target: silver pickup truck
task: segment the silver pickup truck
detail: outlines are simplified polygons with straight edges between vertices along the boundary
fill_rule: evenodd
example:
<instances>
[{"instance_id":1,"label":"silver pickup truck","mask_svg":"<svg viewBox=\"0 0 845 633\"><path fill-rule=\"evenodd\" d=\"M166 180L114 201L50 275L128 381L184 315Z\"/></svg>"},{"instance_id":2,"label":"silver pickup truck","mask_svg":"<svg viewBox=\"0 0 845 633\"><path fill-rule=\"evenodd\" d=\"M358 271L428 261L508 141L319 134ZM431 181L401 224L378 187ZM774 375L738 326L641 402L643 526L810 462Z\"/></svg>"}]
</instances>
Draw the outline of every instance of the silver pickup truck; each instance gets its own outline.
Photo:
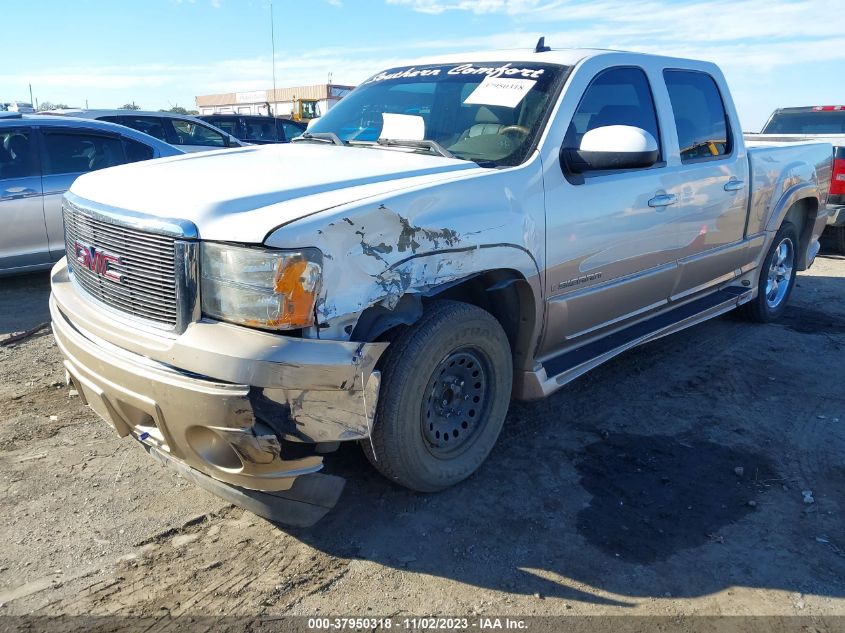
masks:
<instances>
[{"instance_id":1,"label":"silver pickup truck","mask_svg":"<svg viewBox=\"0 0 845 633\"><path fill-rule=\"evenodd\" d=\"M431 60L374 74L291 144L226 150L109 169L80 177L63 202L68 257L52 270L52 325L70 380L91 407L123 436L134 435L158 458L203 482L217 482L238 491L283 491L322 467L323 455L347 440L359 442L372 464L391 480L417 491L436 491L457 483L479 468L499 436L511 398L539 399L622 351L738 308L753 321L769 321L783 314L798 271L811 266L827 219L825 204L832 174L829 143L746 144L722 73L710 63L621 52L538 48L534 50L487 52Z\"/></svg>"}]
</instances>

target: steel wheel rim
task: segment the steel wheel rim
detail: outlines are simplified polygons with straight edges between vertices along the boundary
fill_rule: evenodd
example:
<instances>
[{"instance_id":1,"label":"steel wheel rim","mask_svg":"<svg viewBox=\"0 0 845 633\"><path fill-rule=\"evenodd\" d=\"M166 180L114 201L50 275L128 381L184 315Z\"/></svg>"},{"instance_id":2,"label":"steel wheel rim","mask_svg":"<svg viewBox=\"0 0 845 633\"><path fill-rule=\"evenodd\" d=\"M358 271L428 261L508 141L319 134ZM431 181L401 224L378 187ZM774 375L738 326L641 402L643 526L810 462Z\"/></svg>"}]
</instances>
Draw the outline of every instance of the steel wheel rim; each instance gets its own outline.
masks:
<instances>
[{"instance_id":1,"label":"steel wheel rim","mask_svg":"<svg viewBox=\"0 0 845 633\"><path fill-rule=\"evenodd\" d=\"M769 308L777 308L783 301L789 289L794 265L794 245L790 238L786 237L777 245L770 262L765 291L766 301Z\"/></svg>"},{"instance_id":2,"label":"steel wheel rim","mask_svg":"<svg viewBox=\"0 0 845 633\"><path fill-rule=\"evenodd\" d=\"M428 382L421 412L421 432L427 448L432 455L439 458L452 458L468 449L477 437L486 420L490 396L489 380L491 375L489 364L481 353L473 348L461 348L450 353L438 364Z\"/></svg>"}]
</instances>

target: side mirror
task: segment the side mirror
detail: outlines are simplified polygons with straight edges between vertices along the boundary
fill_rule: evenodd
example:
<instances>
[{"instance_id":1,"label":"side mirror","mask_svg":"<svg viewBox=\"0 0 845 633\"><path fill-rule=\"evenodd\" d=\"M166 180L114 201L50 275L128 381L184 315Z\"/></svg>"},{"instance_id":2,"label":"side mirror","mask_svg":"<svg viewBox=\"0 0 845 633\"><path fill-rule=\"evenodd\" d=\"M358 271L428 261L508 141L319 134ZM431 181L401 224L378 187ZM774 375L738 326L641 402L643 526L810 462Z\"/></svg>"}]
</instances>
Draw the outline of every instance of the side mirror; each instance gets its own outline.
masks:
<instances>
[{"instance_id":1,"label":"side mirror","mask_svg":"<svg viewBox=\"0 0 845 633\"><path fill-rule=\"evenodd\" d=\"M310 129L319 119L321 117L316 117L308 121L306 130L307 129Z\"/></svg>"},{"instance_id":2,"label":"side mirror","mask_svg":"<svg viewBox=\"0 0 845 633\"><path fill-rule=\"evenodd\" d=\"M653 166L659 158L659 149L656 139L647 131L637 127L622 125L612 125L593 129L584 134L578 149L562 147L560 153L561 166L566 171L579 174L587 171L621 169L643 168Z\"/></svg>"}]
</instances>

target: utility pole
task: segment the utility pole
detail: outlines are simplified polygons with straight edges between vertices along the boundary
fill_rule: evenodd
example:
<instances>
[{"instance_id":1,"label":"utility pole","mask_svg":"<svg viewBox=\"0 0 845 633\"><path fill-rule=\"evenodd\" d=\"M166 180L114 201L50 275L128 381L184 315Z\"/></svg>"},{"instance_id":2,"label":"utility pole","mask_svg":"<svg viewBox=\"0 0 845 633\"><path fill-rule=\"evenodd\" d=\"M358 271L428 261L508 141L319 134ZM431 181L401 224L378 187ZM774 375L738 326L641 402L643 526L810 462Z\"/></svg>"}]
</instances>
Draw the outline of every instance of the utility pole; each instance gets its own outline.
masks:
<instances>
[{"instance_id":1,"label":"utility pole","mask_svg":"<svg viewBox=\"0 0 845 633\"><path fill-rule=\"evenodd\" d=\"M34 101L33 96L31 82L29 85L30 101L30 105L34 105Z\"/></svg>"},{"instance_id":2,"label":"utility pole","mask_svg":"<svg viewBox=\"0 0 845 633\"><path fill-rule=\"evenodd\" d=\"M270 0L271 36L272 57L271 61L272 65L273 100L272 111L267 114L274 117L277 108L276 99L276 83L275 60L275 49L274 28L273 5L272 0Z\"/></svg>"}]
</instances>

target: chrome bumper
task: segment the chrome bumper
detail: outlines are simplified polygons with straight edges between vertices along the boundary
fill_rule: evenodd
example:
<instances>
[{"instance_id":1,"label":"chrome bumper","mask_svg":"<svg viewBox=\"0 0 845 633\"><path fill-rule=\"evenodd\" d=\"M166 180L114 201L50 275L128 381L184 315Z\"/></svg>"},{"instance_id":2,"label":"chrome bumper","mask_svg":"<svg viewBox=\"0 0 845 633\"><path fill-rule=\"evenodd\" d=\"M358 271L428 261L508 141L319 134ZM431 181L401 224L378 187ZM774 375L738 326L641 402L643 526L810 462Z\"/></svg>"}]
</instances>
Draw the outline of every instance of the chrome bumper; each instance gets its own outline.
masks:
<instances>
[{"instance_id":1,"label":"chrome bumper","mask_svg":"<svg viewBox=\"0 0 845 633\"><path fill-rule=\"evenodd\" d=\"M254 490L276 491L289 489L296 477L321 469L322 457L292 444L353 440L368 437L378 396L379 374L372 369L388 344L296 339L211 321L191 323L183 334L171 338L144 332L100 309L76 290L63 259L52 271L50 307L56 341L65 358L65 369L84 401L122 436L129 435L220 481Z\"/></svg>"},{"instance_id":2,"label":"chrome bumper","mask_svg":"<svg viewBox=\"0 0 845 633\"><path fill-rule=\"evenodd\" d=\"M827 225L832 226L845 226L845 206L834 206L828 205L828 214Z\"/></svg>"}]
</instances>

